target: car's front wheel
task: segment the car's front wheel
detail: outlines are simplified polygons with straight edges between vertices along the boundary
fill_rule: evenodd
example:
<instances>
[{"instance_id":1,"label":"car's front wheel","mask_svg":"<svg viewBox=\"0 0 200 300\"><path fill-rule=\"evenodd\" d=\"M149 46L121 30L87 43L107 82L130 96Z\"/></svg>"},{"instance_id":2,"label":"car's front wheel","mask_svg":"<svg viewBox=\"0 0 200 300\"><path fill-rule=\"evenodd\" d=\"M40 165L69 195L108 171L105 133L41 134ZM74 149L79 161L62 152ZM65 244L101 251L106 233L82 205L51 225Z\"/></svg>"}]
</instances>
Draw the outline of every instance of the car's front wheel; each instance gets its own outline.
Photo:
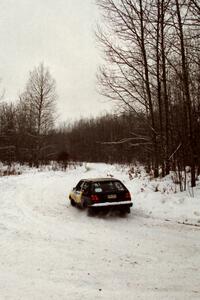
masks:
<instances>
[{"instance_id":1,"label":"car's front wheel","mask_svg":"<svg viewBox=\"0 0 200 300\"><path fill-rule=\"evenodd\" d=\"M73 207L77 206L76 205L75 201L70 197L70 202Z\"/></svg>"}]
</instances>

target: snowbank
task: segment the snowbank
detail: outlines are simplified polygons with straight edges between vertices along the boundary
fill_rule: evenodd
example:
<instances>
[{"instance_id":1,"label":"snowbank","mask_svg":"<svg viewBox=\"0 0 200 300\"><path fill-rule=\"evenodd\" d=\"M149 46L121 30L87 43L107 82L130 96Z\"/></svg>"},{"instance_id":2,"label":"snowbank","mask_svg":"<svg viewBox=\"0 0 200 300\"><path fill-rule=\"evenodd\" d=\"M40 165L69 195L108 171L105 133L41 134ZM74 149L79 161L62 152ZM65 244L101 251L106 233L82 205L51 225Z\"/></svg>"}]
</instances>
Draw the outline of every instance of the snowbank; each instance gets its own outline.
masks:
<instances>
[{"instance_id":1,"label":"snowbank","mask_svg":"<svg viewBox=\"0 0 200 300\"><path fill-rule=\"evenodd\" d=\"M134 208L140 210L147 217L151 217L180 222L195 224L200 226L200 183L198 180L197 185L193 191L194 197L191 197L189 191L183 192L178 192L178 186L173 183L170 175L163 179L151 180L145 173L142 167L136 168L135 172L130 179L130 167L117 165L95 164L86 164L90 171L86 171L83 166L80 170L80 178L85 176L87 173L87 177L104 176L113 176L122 180L131 192L134 204Z\"/></svg>"}]
</instances>

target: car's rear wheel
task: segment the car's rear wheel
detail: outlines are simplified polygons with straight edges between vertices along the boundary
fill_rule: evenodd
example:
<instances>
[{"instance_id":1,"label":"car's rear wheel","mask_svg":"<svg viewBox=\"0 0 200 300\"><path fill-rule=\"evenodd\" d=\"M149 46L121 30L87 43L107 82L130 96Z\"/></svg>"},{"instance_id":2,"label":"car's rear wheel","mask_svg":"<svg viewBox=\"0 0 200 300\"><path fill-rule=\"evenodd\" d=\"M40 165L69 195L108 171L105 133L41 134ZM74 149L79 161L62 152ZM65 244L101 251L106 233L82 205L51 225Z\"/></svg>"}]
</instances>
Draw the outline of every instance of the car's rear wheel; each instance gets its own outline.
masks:
<instances>
[{"instance_id":1,"label":"car's rear wheel","mask_svg":"<svg viewBox=\"0 0 200 300\"><path fill-rule=\"evenodd\" d=\"M87 208L87 203L88 202L84 201L82 203L82 208L85 209Z\"/></svg>"},{"instance_id":2,"label":"car's rear wheel","mask_svg":"<svg viewBox=\"0 0 200 300\"><path fill-rule=\"evenodd\" d=\"M125 207L127 208L123 208L120 210L120 214L123 215L131 213L130 212L130 207Z\"/></svg>"}]
</instances>

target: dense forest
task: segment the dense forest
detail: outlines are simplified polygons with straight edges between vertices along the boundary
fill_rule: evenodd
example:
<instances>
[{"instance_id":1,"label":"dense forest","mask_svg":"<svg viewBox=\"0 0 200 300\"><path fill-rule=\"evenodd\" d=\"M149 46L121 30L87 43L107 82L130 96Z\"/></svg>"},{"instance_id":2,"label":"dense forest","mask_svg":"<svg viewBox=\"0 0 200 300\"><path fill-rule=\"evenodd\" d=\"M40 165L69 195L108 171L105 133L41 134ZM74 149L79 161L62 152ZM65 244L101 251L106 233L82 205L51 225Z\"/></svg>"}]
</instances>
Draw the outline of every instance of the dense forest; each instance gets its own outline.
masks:
<instances>
[{"instance_id":1,"label":"dense forest","mask_svg":"<svg viewBox=\"0 0 200 300\"><path fill-rule=\"evenodd\" d=\"M47 68L42 64L31 72L25 88L18 100L10 104L0 101L0 160L10 163L14 161L36 165L54 160L65 162L69 160L80 161L112 162L126 163L139 161L145 165L148 170L153 170L155 177L168 175L171 169L181 172L191 171L191 186L195 186L197 176L200 172L200 7L198 1L194 0L103 0L98 3L103 19L96 32L97 39L104 54L105 64L100 67L98 74L98 80L99 92L110 99L116 108L117 113L109 114L95 118L81 120L55 128L56 87L55 82Z\"/></svg>"},{"instance_id":2,"label":"dense forest","mask_svg":"<svg viewBox=\"0 0 200 300\"><path fill-rule=\"evenodd\" d=\"M161 166L163 175L168 174L171 168L177 167L181 170L185 169L186 165L190 165L191 175L191 185L195 187L196 171L199 167L200 97L200 11L199 1L195 0L141 0L137 1L127 0L102 0L98 5L102 13L103 21L98 28L97 37L104 51L105 64L100 68L99 75L100 92L115 102L122 109L136 113L147 127L148 135L151 139L151 153L150 158L155 177L157 176ZM141 135L141 142L145 137Z\"/></svg>"}]
</instances>

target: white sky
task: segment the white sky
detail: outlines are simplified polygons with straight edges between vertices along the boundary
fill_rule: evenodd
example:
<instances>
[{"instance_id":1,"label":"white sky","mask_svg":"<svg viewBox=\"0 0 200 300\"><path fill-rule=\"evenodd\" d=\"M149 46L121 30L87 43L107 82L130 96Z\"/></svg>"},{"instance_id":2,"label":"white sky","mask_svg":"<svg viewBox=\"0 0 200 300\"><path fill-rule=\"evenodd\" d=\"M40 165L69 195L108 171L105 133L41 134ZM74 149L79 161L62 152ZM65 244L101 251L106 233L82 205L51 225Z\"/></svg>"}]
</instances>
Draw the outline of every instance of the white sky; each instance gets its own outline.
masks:
<instances>
[{"instance_id":1,"label":"white sky","mask_svg":"<svg viewBox=\"0 0 200 300\"><path fill-rule=\"evenodd\" d=\"M5 100L10 101L14 101L23 90L31 70L41 62L48 66L51 74L57 82L58 104L58 112L60 121L77 119L81 116L95 116L110 109L111 105L96 92L96 73L99 63L101 55L95 40L94 33L95 24L98 17L98 11L94 0L0 0L0 76L2 80L1 86L6 89Z\"/></svg>"}]
</instances>

